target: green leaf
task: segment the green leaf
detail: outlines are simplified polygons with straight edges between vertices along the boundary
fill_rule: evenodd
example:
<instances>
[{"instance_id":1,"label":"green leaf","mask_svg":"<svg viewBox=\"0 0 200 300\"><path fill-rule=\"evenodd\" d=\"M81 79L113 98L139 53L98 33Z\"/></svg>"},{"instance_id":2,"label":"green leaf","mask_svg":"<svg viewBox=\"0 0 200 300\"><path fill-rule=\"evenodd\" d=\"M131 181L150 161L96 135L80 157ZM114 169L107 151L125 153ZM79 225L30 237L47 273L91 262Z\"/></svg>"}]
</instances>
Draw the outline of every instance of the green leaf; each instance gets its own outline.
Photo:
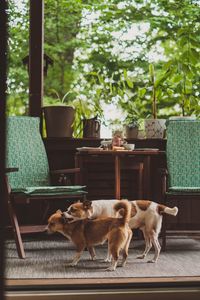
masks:
<instances>
[{"instance_id":1,"label":"green leaf","mask_svg":"<svg viewBox=\"0 0 200 300\"><path fill-rule=\"evenodd\" d=\"M165 71L165 72L160 74L156 80L155 82L155 86L156 88L162 84L167 78L169 73L169 70Z\"/></svg>"},{"instance_id":2,"label":"green leaf","mask_svg":"<svg viewBox=\"0 0 200 300\"><path fill-rule=\"evenodd\" d=\"M152 83L154 80L154 65L153 64L149 64L149 72Z\"/></svg>"},{"instance_id":3,"label":"green leaf","mask_svg":"<svg viewBox=\"0 0 200 300\"><path fill-rule=\"evenodd\" d=\"M195 49L191 48L190 51L190 59L192 59L193 64L199 63L198 62L200 58L200 56L199 51L198 53Z\"/></svg>"},{"instance_id":4,"label":"green leaf","mask_svg":"<svg viewBox=\"0 0 200 300\"><path fill-rule=\"evenodd\" d=\"M143 97L146 93L146 89L145 88L141 88L139 89L138 90L138 95L140 98L144 98Z\"/></svg>"},{"instance_id":5,"label":"green leaf","mask_svg":"<svg viewBox=\"0 0 200 300\"><path fill-rule=\"evenodd\" d=\"M133 82L129 79L127 77L126 81L129 88L133 88L134 86Z\"/></svg>"},{"instance_id":6,"label":"green leaf","mask_svg":"<svg viewBox=\"0 0 200 300\"><path fill-rule=\"evenodd\" d=\"M178 74L174 76L171 78L171 80L173 83L177 83L181 81L183 79L183 75L182 74Z\"/></svg>"},{"instance_id":7,"label":"green leaf","mask_svg":"<svg viewBox=\"0 0 200 300\"><path fill-rule=\"evenodd\" d=\"M183 47L188 44L188 38L184 36L179 40L180 47Z\"/></svg>"},{"instance_id":8,"label":"green leaf","mask_svg":"<svg viewBox=\"0 0 200 300\"><path fill-rule=\"evenodd\" d=\"M124 69L123 72L125 80L127 79L127 71L128 70Z\"/></svg>"}]
</instances>

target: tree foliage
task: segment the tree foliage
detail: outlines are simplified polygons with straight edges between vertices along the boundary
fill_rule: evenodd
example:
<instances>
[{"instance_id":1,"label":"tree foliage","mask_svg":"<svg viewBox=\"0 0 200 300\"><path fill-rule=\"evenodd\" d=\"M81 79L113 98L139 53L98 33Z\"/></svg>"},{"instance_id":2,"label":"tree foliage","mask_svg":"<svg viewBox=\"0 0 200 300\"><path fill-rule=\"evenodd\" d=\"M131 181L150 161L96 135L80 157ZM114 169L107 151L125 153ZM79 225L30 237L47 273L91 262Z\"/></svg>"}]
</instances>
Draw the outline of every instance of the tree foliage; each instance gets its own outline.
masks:
<instances>
[{"instance_id":1,"label":"tree foliage","mask_svg":"<svg viewBox=\"0 0 200 300\"><path fill-rule=\"evenodd\" d=\"M158 115L163 117L173 114L189 114L194 113L199 115L199 55L200 5L200 1L191 1L185 0L181 1L175 0L168 1L164 0L140 1L119 1L113 0L91 8L90 13L99 16L94 22L82 27L82 39L87 42L88 56L85 55L87 51L85 46L83 50L85 54L77 58L79 67L84 71L85 65L89 64L90 70L89 74L101 74L108 80L104 81L105 88L102 87L102 92L106 87L110 92L107 96L103 95L104 99L112 101L112 96L116 86L124 80L122 87L120 91L119 105L129 112L130 101L135 103L140 112L142 117L152 114L153 87L151 83L151 77L149 71L149 65L153 62L156 76L156 97L158 104ZM112 89L109 90L107 82L113 82ZM126 69L126 77L122 78ZM82 73L88 78L87 72ZM117 90L119 96L119 87Z\"/></svg>"},{"instance_id":2,"label":"tree foliage","mask_svg":"<svg viewBox=\"0 0 200 300\"><path fill-rule=\"evenodd\" d=\"M47 77L45 79L45 103L52 103L57 97L53 90L62 97L70 91L64 101L73 103L77 109L79 118L83 115L89 117L93 114L103 114L102 107L103 103L113 103L124 111L129 116L135 112L135 116L142 118L152 115L152 103L156 101L157 112L158 117L165 117L178 114L188 115L193 114L200 115L199 95L200 81L200 1L196 0L104 0L100 1L92 0L45 0L45 53L53 59L54 65L49 68ZM10 103L9 108L9 113L25 113L27 109L28 91L28 78L26 69L22 64L22 58L28 54L28 1L21 0L23 9L17 9L15 0L9 0L10 34L9 43L10 47L9 86ZM152 83L152 65L154 70Z\"/></svg>"},{"instance_id":3,"label":"tree foliage","mask_svg":"<svg viewBox=\"0 0 200 300\"><path fill-rule=\"evenodd\" d=\"M9 97L8 102L8 110L10 114L25 114L28 110L27 106L28 94L28 76L27 67L23 66L22 59L28 54L29 48L28 29L29 25L28 10L28 4L26 0L21 0L20 9L17 9L15 0L9 0L9 7L8 11L9 21L9 38L8 42L9 50L8 63L9 61L8 70L8 93Z\"/></svg>"}]
</instances>

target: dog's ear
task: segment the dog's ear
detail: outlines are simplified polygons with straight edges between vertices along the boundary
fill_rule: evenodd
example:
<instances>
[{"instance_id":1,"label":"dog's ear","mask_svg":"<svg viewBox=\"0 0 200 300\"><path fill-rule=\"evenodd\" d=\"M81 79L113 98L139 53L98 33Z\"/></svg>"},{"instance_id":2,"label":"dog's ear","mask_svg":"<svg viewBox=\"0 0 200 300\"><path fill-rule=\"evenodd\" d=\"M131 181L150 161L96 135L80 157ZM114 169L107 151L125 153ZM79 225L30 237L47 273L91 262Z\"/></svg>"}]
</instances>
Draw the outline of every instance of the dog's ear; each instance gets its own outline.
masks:
<instances>
[{"instance_id":1,"label":"dog's ear","mask_svg":"<svg viewBox=\"0 0 200 300\"><path fill-rule=\"evenodd\" d=\"M63 225L67 223L68 221L64 213L62 211L61 214L61 222Z\"/></svg>"},{"instance_id":2,"label":"dog's ear","mask_svg":"<svg viewBox=\"0 0 200 300\"><path fill-rule=\"evenodd\" d=\"M84 200L83 203L83 209L85 210L89 210L87 209L91 208L92 204L92 201L86 200Z\"/></svg>"},{"instance_id":3,"label":"dog's ear","mask_svg":"<svg viewBox=\"0 0 200 300\"><path fill-rule=\"evenodd\" d=\"M119 215L123 217L124 215L124 209L122 207L118 212Z\"/></svg>"},{"instance_id":4,"label":"dog's ear","mask_svg":"<svg viewBox=\"0 0 200 300\"><path fill-rule=\"evenodd\" d=\"M55 212L58 213L62 214L62 211L59 209Z\"/></svg>"}]
</instances>

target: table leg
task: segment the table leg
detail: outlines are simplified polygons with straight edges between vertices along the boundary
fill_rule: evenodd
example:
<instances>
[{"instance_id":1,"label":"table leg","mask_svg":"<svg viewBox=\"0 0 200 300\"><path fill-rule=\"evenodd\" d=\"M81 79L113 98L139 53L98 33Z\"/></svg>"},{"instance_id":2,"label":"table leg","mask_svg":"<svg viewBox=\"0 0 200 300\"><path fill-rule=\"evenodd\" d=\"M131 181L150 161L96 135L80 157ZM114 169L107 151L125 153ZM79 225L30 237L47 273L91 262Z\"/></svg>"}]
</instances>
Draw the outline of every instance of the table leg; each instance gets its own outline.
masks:
<instances>
[{"instance_id":1,"label":"table leg","mask_svg":"<svg viewBox=\"0 0 200 300\"><path fill-rule=\"evenodd\" d=\"M121 183L120 177L121 173L120 175L120 159L119 155L116 155L115 158L115 198L120 200L121 199L120 186L120 181Z\"/></svg>"},{"instance_id":2,"label":"table leg","mask_svg":"<svg viewBox=\"0 0 200 300\"><path fill-rule=\"evenodd\" d=\"M147 155L144 160L144 191L146 191L144 196L145 196L146 199L151 199L151 195L150 182L151 182L150 177L150 162L151 158L150 155Z\"/></svg>"},{"instance_id":3,"label":"table leg","mask_svg":"<svg viewBox=\"0 0 200 300\"><path fill-rule=\"evenodd\" d=\"M138 199L143 199L143 179L144 165L143 163L139 163L138 178Z\"/></svg>"}]
</instances>

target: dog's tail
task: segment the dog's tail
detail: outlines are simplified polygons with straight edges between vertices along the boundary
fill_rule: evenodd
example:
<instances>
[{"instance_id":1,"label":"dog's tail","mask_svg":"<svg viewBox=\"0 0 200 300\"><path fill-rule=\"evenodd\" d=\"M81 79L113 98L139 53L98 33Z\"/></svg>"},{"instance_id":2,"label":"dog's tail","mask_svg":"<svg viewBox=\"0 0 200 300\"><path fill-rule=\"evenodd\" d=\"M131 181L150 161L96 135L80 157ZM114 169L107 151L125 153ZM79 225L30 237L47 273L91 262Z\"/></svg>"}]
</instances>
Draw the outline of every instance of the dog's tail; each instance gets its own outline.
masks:
<instances>
[{"instance_id":1,"label":"dog's tail","mask_svg":"<svg viewBox=\"0 0 200 300\"><path fill-rule=\"evenodd\" d=\"M160 214L164 214L163 213L170 215L176 216L178 212L178 208L176 206L172 208L166 206L161 204L158 204L158 210Z\"/></svg>"},{"instance_id":2,"label":"dog's tail","mask_svg":"<svg viewBox=\"0 0 200 300\"><path fill-rule=\"evenodd\" d=\"M128 200L120 200L119 202L114 205L114 209L116 212L120 212L120 215L123 217L121 218L123 225L124 225L129 222L130 218L131 208L130 202L129 204ZM123 210L123 212L119 211L122 210Z\"/></svg>"}]
</instances>

